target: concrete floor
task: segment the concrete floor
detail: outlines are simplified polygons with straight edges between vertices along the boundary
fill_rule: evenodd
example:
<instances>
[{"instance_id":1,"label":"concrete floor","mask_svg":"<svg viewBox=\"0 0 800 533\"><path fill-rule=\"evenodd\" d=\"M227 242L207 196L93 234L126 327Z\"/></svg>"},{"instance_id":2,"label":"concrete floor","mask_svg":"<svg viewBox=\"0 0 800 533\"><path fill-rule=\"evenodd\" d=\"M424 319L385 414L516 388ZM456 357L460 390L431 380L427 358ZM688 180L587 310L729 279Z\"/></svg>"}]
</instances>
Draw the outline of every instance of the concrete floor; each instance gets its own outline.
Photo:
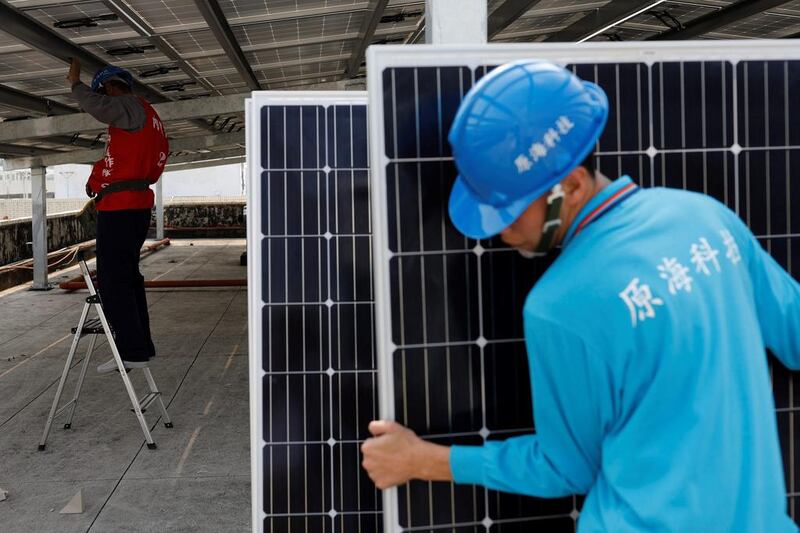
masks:
<instances>
[{"instance_id":1,"label":"concrete floor","mask_svg":"<svg viewBox=\"0 0 800 533\"><path fill-rule=\"evenodd\" d=\"M36 450L72 338L68 330L77 323L86 292L68 293L58 289L47 292L32 292L19 288L0 293L0 488L9 491L8 499L0 503L0 532L209 532L248 531L250 527L250 481L247 328L247 291L243 288L161 290L148 291L152 331L158 355L150 366L175 425L170 430L157 422L154 408L146 413L158 449L148 450L118 374L99 376L93 368L111 357L105 343L95 351L71 430L55 421L45 451ZM141 268L147 279L245 278L247 269L239 266L239 257L245 246L243 240L180 241L144 259ZM85 513L64 516L58 512L82 488ZM129 373L138 391L145 389L141 371ZM74 368L65 392L70 392L79 372ZM77 274L74 270L50 279L57 282ZM76 366L84 356L81 349Z\"/></svg>"}]
</instances>

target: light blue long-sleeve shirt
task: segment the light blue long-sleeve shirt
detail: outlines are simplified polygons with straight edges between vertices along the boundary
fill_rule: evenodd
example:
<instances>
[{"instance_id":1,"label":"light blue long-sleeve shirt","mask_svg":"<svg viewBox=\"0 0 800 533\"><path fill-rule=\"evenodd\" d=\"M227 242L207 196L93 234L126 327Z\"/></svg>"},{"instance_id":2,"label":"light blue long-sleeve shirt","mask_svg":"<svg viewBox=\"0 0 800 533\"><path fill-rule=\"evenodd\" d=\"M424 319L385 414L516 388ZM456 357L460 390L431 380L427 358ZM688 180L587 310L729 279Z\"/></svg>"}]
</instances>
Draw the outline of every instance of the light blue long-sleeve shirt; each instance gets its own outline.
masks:
<instances>
[{"instance_id":1,"label":"light blue long-sleeve shirt","mask_svg":"<svg viewBox=\"0 0 800 533\"><path fill-rule=\"evenodd\" d=\"M787 515L785 485L765 346L790 368L800 369L800 287L762 248L741 220L724 206L704 195L669 189L637 190L577 233L578 226L632 182L625 176L604 189L582 210L567 235L563 252L528 295L524 316L537 433L475 447L453 446L450 461L456 483L479 484L492 489L541 497L587 494L579 521L579 532L797 532L797 527Z\"/></svg>"}]
</instances>

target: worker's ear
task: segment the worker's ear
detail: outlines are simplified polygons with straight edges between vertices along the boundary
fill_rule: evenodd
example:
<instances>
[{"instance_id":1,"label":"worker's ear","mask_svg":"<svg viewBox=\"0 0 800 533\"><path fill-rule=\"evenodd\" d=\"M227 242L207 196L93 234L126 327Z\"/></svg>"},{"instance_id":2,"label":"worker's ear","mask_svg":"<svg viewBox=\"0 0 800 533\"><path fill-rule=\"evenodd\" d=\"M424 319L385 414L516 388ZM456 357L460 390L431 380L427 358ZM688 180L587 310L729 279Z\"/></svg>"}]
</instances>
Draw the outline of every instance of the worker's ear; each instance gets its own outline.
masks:
<instances>
[{"instance_id":1,"label":"worker's ear","mask_svg":"<svg viewBox=\"0 0 800 533\"><path fill-rule=\"evenodd\" d=\"M585 167L579 165L566 177L561 182L563 193L564 191L564 202L569 206L575 206L580 205L584 202L585 198L589 193L590 187L590 183L593 178Z\"/></svg>"}]
</instances>

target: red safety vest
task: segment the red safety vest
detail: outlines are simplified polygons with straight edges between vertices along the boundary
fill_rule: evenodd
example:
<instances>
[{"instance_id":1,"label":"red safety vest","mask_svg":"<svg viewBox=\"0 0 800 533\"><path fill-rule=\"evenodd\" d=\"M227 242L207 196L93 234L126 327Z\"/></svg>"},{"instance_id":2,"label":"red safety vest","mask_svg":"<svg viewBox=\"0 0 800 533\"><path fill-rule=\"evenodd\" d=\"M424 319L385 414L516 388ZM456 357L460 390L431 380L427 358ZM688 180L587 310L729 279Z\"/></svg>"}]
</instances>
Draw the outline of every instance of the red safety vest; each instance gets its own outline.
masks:
<instances>
[{"instance_id":1,"label":"red safety vest","mask_svg":"<svg viewBox=\"0 0 800 533\"><path fill-rule=\"evenodd\" d=\"M89 186L96 194L105 186L113 182L133 180L145 180L155 184L163 172L169 151L169 146L163 123L153 107L143 98L138 97L146 112L145 126L133 133L110 125L108 129L108 141L104 158L94 164L89 180ZM99 211L111 211L133 209L151 209L154 204L154 192L149 188L145 190L124 190L107 194L96 204Z\"/></svg>"}]
</instances>

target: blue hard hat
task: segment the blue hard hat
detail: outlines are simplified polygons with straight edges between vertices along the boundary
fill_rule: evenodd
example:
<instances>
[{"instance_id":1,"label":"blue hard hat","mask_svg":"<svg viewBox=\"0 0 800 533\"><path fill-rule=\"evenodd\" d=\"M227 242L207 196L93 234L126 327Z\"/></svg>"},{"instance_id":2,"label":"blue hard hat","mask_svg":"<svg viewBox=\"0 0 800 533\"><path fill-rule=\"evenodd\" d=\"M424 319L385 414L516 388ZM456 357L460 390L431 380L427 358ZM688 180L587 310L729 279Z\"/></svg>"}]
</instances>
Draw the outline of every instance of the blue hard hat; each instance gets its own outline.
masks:
<instances>
[{"instance_id":1,"label":"blue hard hat","mask_svg":"<svg viewBox=\"0 0 800 533\"><path fill-rule=\"evenodd\" d=\"M111 78L117 78L125 82L131 89L133 85L133 78L129 71L117 66L109 65L98 71L95 75L91 83L91 91L97 91L104 82Z\"/></svg>"},{"instance_id":2,"label":"blue hard hat","mask_svg":"<svg viewBox=\"0 0 800 533\"><path fill-rule=\"evenodd\" d=\"M482 239L497 235L516 220L530 204L560 182L590 154L607 121L609 106L607 97L601 88L594 83L583 81L566 69L547 61L525 60L507 64L496 69L481 79L464 97L450 130L449 139L459 174L452 189L449 204L450 217L457 229L468 237Z\"/></svg>"}]
</instances>

